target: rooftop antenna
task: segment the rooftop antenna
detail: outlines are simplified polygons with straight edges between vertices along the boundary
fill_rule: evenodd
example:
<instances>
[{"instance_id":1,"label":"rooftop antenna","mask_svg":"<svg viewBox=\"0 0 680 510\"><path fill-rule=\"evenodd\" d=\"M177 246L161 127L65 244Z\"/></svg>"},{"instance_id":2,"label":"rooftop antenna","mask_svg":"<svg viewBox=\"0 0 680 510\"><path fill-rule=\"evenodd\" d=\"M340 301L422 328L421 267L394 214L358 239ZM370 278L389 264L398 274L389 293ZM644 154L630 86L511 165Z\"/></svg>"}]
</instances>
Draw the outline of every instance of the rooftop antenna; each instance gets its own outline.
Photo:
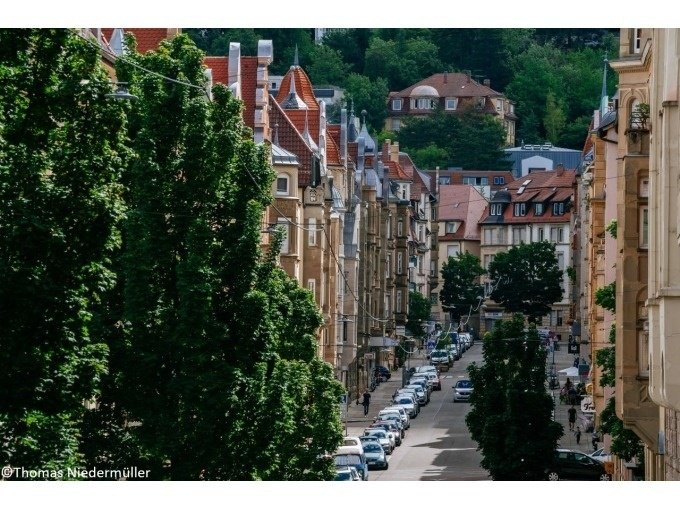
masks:
<instances>
[{"instance_id":1,"label":"rooftop antenna","mask_svg":"<svg viewBox=\"0 0 680 510\"><path fill-rule=\"evenodd\" d=\"M298 67L299 67L299 57L298 50L298 46L296 43L294 57L294 61L293 66Z\"/></svg>"}]
</instances>

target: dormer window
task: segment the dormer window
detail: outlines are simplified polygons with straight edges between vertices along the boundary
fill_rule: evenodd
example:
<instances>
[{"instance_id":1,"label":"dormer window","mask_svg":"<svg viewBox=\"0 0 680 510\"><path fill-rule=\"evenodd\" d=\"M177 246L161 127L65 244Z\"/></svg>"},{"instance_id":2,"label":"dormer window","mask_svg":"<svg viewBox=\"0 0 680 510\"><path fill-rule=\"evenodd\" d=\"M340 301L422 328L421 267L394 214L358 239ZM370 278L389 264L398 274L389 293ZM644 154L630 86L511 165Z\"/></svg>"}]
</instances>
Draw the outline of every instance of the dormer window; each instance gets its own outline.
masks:
<instances>
[{"instance_id":1,"label":"dormer window","mask_svg":"<svg viewBox=\"0 0 680 510\"><path fill-rule=\"evenodd\" d=\"M494 175L493 180L494 185L501 185L505 184L505 178L502 176L495 176Z\"/></svg>"},{"instance_id":2,"label":"dormer window","mask_svg":"<svg viewBox=\"0 0 680 510\"><path fill-rule=\"evenodd\" d=\"M393 99L392 102L392 110L396 111L400 111L402 108L402 99Z\"/></svg>"},{"instance_id":3,"label":"dormer window","mask_svg":"<svg viewBox=\"0 0 680 510\"><path fill-rule=\"evenodd\" d=\"M445 103L445 109L448 110L456 110L457 108L458 100L459 99L455 98L447 97Z\"/></svg>"},{"instance_id":4,"label":"dormer window","mask_svg":"<svg viewBox=\"0 0 680 510\"><path fill-rule=\"evenodd\" d=\"M556 202L554 203L553 204L553 215L556 216L560 216L564 214L564 205L566 205L562 202Z\"/></svg>"},{"instance_id":5,"label":"dormer window","mask_svg":"<svg viewBox=\"0 0 680 510\"><path fill-rule=\"evenodd\" d=\"M455 233L460 225L460 222L452 221L447 221L446 224L446 233L448 234Z\"/></svg>"},{"instance_id":6,"label":"dormer window","mask_svg":"<svg viewBox=\"0 0 680 510\"><path fill-rule=\"evenodd\" d=\"M534 214L537 216L541 216L544 212L544 204L541 202L534 204Z\"/></svg>"},{"instance_id":7,"label":"dormer window","mask_svg":"<svg viewBox=\"0 0 680 510\"><path fill-rule=\"evenodd\" d=\"M431 98L411 98L411 109L416 109L423 110L434 109L434 103Z\"/></svg>"},{"instance_id":8,"label":"dormer window","mask_svg":"<svg viewBox=\"0 0 680 510\"><path fill-rule=\"evenodd\" d=\"M514 206L514 216L525 216L526 214L526 204L525 202L521 202L519 203L515 203Z\"/></svg>"},{"instance_id":9,"label":"dormer window","mask_svg":"<svg viewBox=\"0 0 680 510\"><path fill-rule=\"evenodd\" d=\"M503 211L502 204L498 203L491 203L490 215L494 216L498 216L502 215Z\"/></svg>"}]
</instances>

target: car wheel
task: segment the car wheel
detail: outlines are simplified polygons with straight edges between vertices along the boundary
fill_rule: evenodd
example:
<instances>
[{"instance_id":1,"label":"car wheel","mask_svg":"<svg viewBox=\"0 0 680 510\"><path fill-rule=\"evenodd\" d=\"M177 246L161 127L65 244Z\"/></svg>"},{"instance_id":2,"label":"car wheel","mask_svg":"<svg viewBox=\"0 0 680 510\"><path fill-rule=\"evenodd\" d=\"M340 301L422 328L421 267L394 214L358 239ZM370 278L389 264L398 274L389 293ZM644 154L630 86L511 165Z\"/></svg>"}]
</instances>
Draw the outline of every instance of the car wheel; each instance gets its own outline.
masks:
<instances>
[{"instance_id":1,"label":"car wheel","mask_svg":"<svg viewBox=\"0 0 680 510\"><path fill-rule=\"evenodd\" d=\"M599 481L611 481L611 477L609 474L605 473L603 474L601 474L599 478Z\"/></svg>"},{"instance_id":2,"label":"car wheel","mask_svg":"<svg viewBox=\"0 0 680 510\"><path fill-rule=\"evenodd\" d=\"M389 464L390 463L386 462L384 468L384 470L387 470L389 468Z\"/></svg>"},{"instance_id":3,"label":"car wheel","mask_svg":"<svg viewBox=\"0 0 680 510\"><path fill-rule=\"evenodd\" d=\"M559 478L559 474L556 472L552 471L548 473L547 479L550 481L557 481L561 478Z\"/></svg>"}]
</instances>

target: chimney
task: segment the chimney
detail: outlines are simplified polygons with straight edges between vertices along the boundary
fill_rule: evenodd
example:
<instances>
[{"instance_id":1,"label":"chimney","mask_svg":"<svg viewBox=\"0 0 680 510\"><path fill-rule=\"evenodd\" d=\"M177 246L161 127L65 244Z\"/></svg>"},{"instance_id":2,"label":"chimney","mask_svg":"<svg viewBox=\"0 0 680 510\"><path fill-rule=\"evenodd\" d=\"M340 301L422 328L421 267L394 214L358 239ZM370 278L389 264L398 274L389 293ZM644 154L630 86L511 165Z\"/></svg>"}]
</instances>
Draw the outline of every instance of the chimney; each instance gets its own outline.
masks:
<instances>
[{"instance_id":1,"label":"chimney","mask_svg":"<svg viewBox=\"0 0 680 510\"><path fill-rule=\"evenodd\" d=\"M556 174L557 176L561 176L563 175L565 170L564 165L560 163L560 164L557 165L556 170Z\"/></svg>"},{"instance_id":2,"label":"chimney","mask_svg":"<svg viewBox=\"0 0 680 510\"><path fill-rule=\"evenodd\" d=\"M241 80L240 57L241 59L240 43L234 42L230 42L229 46L228 69L228 85L234 95L237 99L241 99Z\"/></svg>"},{"instance_id":3,"label":"chimney","mask_svg":"<svg viewBox=\"0 0 680 510\"><path fill-rule=\"evenodd\" d=\"M484 79L483 81L483 85L490 88L490 79Z\"/></svg>"},{"instance_id":4,"label":"chimney","mask_svg":"<svg viewBox=\"0 0 680 510\"><path fill-rule=\"evenodd\" d=\"M383 144L382 155L382 160L386 162L389 160L389 149L391 145L391 141L390 139L386 139Z\"/></svg>"},{"instance_id":5,"label":"chimney","mask_svg":"<svg viewBox=\"0 0 680 510\"><path fill-rule=\"evenodd\" d=\"M448 82L448 72L444 72L443 82L446 83Z\"/></svg>"},{"instance_id":6,"label":"chimney","mask_svg":"<svg viewBox=\"0 0 680 510\"><path fill-rule=\"evenodd\" d=\"M400 161L399 160L399 143L400 142L396 141L390 146L390 160L396 162Z\"/></svg>"},{"instance_id":7,"label":"chimney","mask_svg":"<svg viewBox=\"0 0 680 510\"><path fill-rule=\"evenodd\" d=\"M345 165L347 162L347 111L346 107L341 109L340 130L340 151L341 160Z\"/></svg>"},{"instance_id":8,"label":"chimney","mask_svg":"<svg viewBox=\"0 0 680 510\"><path fill-rule=\"evenodd\" d=\"M471 81L471 72L470 70L466 70L465 72L467 79L467 83L470 83Z\"/></svg>"},{"instance_id":9,"label":"chimney","mask_svg":"<svg viewBox=\"0 0 680 510\"><path fill-rule=\"evenodd\" d=\"M258 45L255 95L256 95L254 118L254 141L258 143L271 139L269 120L269 86L268 65L271 63L273 50L271 40L259 40Z\"/></svg>"}]
</instances>

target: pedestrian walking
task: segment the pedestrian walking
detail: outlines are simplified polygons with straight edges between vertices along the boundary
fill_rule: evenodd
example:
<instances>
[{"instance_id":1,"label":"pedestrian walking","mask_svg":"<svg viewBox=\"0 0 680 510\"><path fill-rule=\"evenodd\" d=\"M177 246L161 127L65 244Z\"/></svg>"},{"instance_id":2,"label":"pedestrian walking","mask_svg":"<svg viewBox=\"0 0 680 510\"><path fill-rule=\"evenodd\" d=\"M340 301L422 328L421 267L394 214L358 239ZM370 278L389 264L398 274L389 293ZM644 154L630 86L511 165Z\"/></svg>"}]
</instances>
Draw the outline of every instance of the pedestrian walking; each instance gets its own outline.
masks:
<instances>
[{"instance_id":1,"label":"pedestrian walking","mask_svg":"<svg viewBox=\"0 0 680 510\"><path fill-rule=\"evenodd\" d=\"M577 445L578 444L580 444L581 434L581 432L580 427L577 427L574 435L575 435Z\"/></svg>"},{"instance_id":2,"label":"pedestrian walking","mask_svg":"<svg viewBox=\"0 0 680 510\"><path fill-rule=\"evenodd\" d=\"M371 396L371 395L368 389L367 388L363 394L363 401L362 401L364 412L364 416L367 416L368 414Z\"/></svg>"},{"instance_id":3,"label":"pedestrian walking","mask_svg":"<svg viewBox=\"0 0 680 510\"><path fill-rule=\"evenodd\" d=\"M592 448L593 446L593 451L597 450L597 446L599 441L599 436L597 433L593 433L591 440Z\"/></svg>"},{"instance_id":4,"label":"pedestrian walking","mask_svg":"<svg viewBox=\"0 0 680 510\"><path fill-rule=\"evenodd\" d=\"M572 431L574 430L574 426L576 419L576 410L573 405L572 405L570 409L568 409L568 416L569 430Z\"/></svg>"}]
</instances>

